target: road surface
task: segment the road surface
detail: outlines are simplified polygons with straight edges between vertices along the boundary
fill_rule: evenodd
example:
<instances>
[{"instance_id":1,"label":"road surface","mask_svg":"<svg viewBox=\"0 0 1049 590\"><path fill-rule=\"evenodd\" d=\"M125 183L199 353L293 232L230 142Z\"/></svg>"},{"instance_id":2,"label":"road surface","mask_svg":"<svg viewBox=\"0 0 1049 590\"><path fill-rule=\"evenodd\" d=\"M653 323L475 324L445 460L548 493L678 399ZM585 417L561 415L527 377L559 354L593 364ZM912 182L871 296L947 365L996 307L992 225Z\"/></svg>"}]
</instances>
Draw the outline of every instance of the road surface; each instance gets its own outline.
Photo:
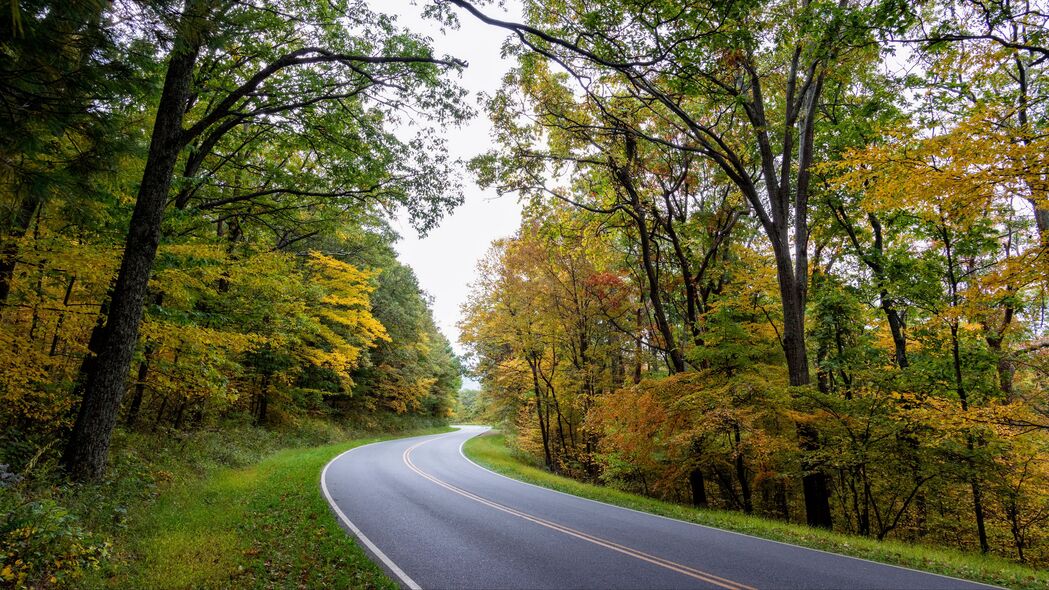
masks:
<instances>
[{"instance_id":1,"label":"road surface","mask_svg":"<svg viewBox=\"0 0 1049 590\"><path fill-rule=\"evenodd\" d=\"M453 433L388 441L356 448L335 458L322 472L321 488L342 524L393 577L407 588L445 589L458 588L515 589L719 588L733 590L785 588L858 589L969 589L989 586L794 546L619 508L536 487L495 474L469 461L461 452L463 442L487 430L483 427L465 427Z\"/></svg>"}]
</instances>

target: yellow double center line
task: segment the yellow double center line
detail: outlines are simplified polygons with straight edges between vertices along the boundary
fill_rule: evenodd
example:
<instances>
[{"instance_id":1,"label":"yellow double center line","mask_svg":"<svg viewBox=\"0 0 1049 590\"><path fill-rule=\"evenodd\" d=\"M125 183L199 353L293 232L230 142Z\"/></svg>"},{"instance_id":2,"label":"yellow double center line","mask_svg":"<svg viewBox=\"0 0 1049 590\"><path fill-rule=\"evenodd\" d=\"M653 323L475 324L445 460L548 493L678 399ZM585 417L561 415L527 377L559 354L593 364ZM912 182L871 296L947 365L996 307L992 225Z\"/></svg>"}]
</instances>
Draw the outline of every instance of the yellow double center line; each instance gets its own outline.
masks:
<instances>
[{"instance_id":1,"label":"yellow double center line","mask_svg":"<svg viewBox=\"0 0 1049 590\"><path fill-rule=\"evenodd\" d=\"M693 578L729 590L756 590L755 588L730 580L632 548L541 518L484 498L439 479L419 469L411 460L411 452L417 448L436 439L429 439L408 447L403 454L403 462L414 472L441 487L479 503L539 525L585 541Z\"/></svg>"}]
</instances>

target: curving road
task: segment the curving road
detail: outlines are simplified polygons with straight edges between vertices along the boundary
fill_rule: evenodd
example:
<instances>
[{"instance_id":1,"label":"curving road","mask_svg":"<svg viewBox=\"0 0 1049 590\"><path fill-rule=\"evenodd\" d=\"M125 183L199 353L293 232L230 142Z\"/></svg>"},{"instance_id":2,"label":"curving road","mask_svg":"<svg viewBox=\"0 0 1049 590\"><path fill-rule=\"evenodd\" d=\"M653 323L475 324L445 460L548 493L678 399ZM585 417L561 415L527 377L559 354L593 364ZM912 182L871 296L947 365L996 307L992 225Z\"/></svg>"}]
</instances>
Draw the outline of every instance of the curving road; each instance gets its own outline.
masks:
<instances>
[{"instance_id":1,"label":"curving road","mask_svg":"<svg viewBox=\"0 0 1049 590\"><path fill-rule=\"evenodd\" d=\"M469 461L461 452L463 442L487 430L483 427L465 427L453 433L388 441L356 448L339 456L326 466L321 477L322 491L342 523L383 567L405 587L436 589L463 588L717 588L732 590L783 588L868 589L969 589L989 586L794 546L624 509L532 486L495 474Z\"/></svg>"}]
</instances>

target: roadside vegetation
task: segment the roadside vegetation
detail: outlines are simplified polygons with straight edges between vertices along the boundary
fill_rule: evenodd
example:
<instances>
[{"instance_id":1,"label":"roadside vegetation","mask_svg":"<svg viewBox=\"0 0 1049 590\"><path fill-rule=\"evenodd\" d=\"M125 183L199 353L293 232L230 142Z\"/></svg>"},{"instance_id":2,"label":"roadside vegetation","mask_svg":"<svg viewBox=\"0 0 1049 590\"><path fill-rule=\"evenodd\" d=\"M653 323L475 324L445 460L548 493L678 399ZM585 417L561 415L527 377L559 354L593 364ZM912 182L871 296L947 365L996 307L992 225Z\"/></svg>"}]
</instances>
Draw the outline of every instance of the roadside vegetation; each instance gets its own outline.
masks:
<instances>
[{"instance_id":1,"label":"roadside vegetation","mask_svg":"<svg viewBox=\"0 0 1049 590\"><path fill-rule=\"evenodd\" d=\"M493 148L471 162L477 181L525 202L518 232L494 243L479 267L460 328L482 390L471 405L502 428L513 447L538 458L548 471L649 496L881 540L898 540L995 556L1036 567L1049 567L1049 91L1049 12L1045 4L969 0L853 1L674 2L524 0L523 23L492 19L486 1L446 0L449 11L511 31L514 67L485 106L495 129Z\"/></svg>"},{"instance_id":2,"label":"roadside vegetation","mask_svg":"<svg viewBox=\"0 0 1049 590\"><path fill-rule=\"evenodd\" d=\"M439 0L418 3L451 34L464 17L506 29L512 69L481 102L494 127L490 149L468 163L478 186L516 195L524 205L519 232L492 245L465 306L461 332L482 391L463 394L464 417L500 424L513 447L540 459L546 471L683 503L883 541L905 540L1049 567L1049 172L1049 6L1040 1L921 0L623 1L521 0L523 24L488 19L495 0ZM11 0L0 22L0 582L17 587L76 586L89 577L146 583L122 564L142 557L164 571L189 542L148 527L175 525L187 493L198 492L222 505L255 482L270 481L225 518L257 520L261 528L214 540L217 556L188 568L213 581L238 564L246 568L230 585L298 584L306 553L280 553L266 538L283 530L264 515L271 494L283 495L317 456L300 453L259 461L277 449L342 443L379 430L391 414L432 426L452 416L463 369L411 270L396 259L396 217L424 234L463 201L461 170L444 143L475 111L460 58L435 54L430 37L406 29L376 1ZM210 517L205 508L187 508L187 531Z\"/></svg>"},{"instance_id":3,"label":"roadside vegetation","mask_svg":"<svg viewBox=\"0 0 1049 590\"><path fill-rule=\"evenodd\" d=\"M453 127L471 114L453 77L464 64L434 55L427 40L356 0L248 2L18 0L0 18L0 429L0 586L24 588L81 586L91 580L116 586L296 586L318 580L338 586L383 584L371 569L356 581L327 559L349 544L327 520L315 540L306 519L320 518L314 469L322 454L364 437L446 424L460 386L461 364L441 332L412 270L397 260L390 220L400 210L415 231L426 232L462 200L442 142L419 128L394 132L400 117ZM270 457L277 449L323 449Z\"/></svg>"},{"instance_id":4,"label":"roadside vegetation","mask_svg":"<svg viewBox=\"0 0 1049 590\"><path fill-rule=\"evenodd\" d=\"M1019 565L1004 559L930 546L893 541L879 541L854 535L848 535L724 510L702 509L680 503L664 501L608 486L583 482L549 472L534 455L511 448L502 432L493 431L467 441L463 448L467 457L488 469L518 480L577 496L654 514L759 537L910 568L1017 589L1034 590L1049 587L1049 574L1046 570Z\"/></svg>"},{"instance_id":5,"label":"roadside vegetation","mask_svg":"<svg viewBox=\"0 0 1049 590\"><path fill-rule=\"evenodd\" d=\"M99 585L115 588L260 588L264 587L347 588L398 588L339 525L318 487L319 474L326 463L343 451L373 442L401 436L447 432L451 428L437 427L394 435L357 437L347 442L283 449L245 467L217 469L204 478L173 485L150 506L137 508L132 515L133 524L123 536L124 551L116 555L114 563L104 571Z\"/></svg>"},{"instance_id":6,"label":"roadside vegetation","mask_svg":"<svg viewBox=\"0 0 1049 590\"><path fill-rule=\"evenodd\" d=\"M338 525L318 488L320 469L341 451L385 438L448 431L439 419L375 414L363 423L339 425L329 420L305 419L293 428L261 429L245 425L159 436L119 432L114 442L112 465L105 480L89 483L66 483L53 464L39 463L29 478L2 490L5 587L77 587L148 588L299 587L301 583L333 587L393 587Z\"/></svg>"}]
</instances>

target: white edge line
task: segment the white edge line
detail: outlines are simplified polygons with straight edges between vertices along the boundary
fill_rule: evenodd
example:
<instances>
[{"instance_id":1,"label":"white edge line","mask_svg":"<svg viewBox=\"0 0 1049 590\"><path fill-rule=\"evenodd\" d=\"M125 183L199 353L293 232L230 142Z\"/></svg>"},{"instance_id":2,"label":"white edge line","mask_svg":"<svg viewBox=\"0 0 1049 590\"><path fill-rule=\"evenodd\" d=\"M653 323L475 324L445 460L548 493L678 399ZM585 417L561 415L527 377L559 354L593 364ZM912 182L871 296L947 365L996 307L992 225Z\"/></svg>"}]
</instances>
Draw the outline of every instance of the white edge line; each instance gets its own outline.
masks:
<instances>
[{"instance_id":1,"label":"white edge line","mask_svg":"<svg viewBox=\"0 0 1049 590\"><path fill-rule=\"evenodd\" d=\"M378 441L351 448L341 453L328 462L322 470L320 480L320 487L330 507L335 513L339 519L357 538L376 557L410 590L422 590L420 586L383 552L356 526L338 506L331 495L326 484L326 475L329 467L338 460L352 451L388 441ZM406 437L409 438L424 438L422 437ZM423 435L427 437L436 435ZM391 439L395 440L407 440L405 439ZM441 434L435 436L445 436Z\"/></svg>"},{"instance_id":2,"label":"white edge line","mask_svg":"<svg viewBox=\"0 0 1049 590\"><path fill-rule=\"evenodd\" d=\"M1009 590L1004 587L991 585L962 578L912 568L834 552L761 537L754 535L670 517L659 514L616 505L560 491L513 478L484 467L467 457L463 451L463 447L467 441L492 429L487 426L485 430L481 431L466 439L459 445L459 454L468 462L481 469L499 477L524 485L589 502L675 522L778 544L827 554L835 556L918 573L935 576L1001 590Z\"/></svg>"}]
</instances>

